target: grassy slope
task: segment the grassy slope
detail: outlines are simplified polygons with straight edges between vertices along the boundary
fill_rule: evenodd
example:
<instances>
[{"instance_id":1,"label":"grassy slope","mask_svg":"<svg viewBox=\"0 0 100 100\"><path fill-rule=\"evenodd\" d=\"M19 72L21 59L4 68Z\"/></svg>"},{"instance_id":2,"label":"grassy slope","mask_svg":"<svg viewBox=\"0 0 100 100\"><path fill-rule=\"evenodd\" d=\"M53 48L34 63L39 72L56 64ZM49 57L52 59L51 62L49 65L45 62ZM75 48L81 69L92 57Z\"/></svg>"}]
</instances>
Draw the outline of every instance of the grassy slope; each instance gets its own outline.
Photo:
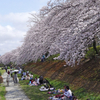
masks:
<instances>
[{"instance_id":1,"label":"grassy slope","mask_svg":"<svg viewBox=\"0 0 100 100\"><path fill-rule=\"evenodd\" d=\"M85 64L78 66L74 67L70 67L66 66L67 67L62 66L66 63L63 61L48 61L41 63L43 62L32 63L28 64L25 68L25 70L29 70L29 71L39 75L43 75L44 77L48 77L52 79L57 79L63 81L65 81L71 84L75 85L76 89L78 87L82 87L83 89L83 87L91 91L91 90L96 92L100 92L99 87L100 89L100 61L99 63L100 59L100 58L96 58L92 60L85 63Z\"/></svg>"},{"instance_id":2,"label":"grassy slope","mask_svg":"<svg viewBox=\"0 0 100 100\"><path fill-rule=\"evenodd\" d=\"M0 100L5 100L5 96L6 92L5 87L3 84L0 84ZM1 73L3 74L5 71L6 70L0 70Z\"/></svg>"}]
</instances>

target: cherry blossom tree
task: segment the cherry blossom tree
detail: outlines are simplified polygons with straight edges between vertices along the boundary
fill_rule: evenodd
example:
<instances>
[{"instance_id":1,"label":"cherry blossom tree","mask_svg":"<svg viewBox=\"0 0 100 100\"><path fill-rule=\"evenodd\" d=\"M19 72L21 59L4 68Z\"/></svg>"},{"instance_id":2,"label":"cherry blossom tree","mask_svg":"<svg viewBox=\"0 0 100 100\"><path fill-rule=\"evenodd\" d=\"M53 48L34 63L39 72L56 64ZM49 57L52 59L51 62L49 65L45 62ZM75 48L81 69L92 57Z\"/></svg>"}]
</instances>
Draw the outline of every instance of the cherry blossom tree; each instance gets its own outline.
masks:
<instances>
[{"instance_id":1,"label":"cherry blossom tree","mask_svg":"<svg viewBox=\"0 0 100 100\"><path fill-rule=\"evenodd\" d=\"M79 65L80 60L85 56L86 51L90 44L92 44L94 40L95 36L99 38L100 36L100 11L99 13L100 7L100 0L70 0L69 2L65 2L65 1L61 3L56 3L55 5L55 2L50 4L46 7L41 10L43 12L39 13L43 16L48 16L46 21L47 21L46 23L53 28L57 30L56 35L57 33L57 38L55 39L53 45L51 45L50 52L53 54L55 50L59 48L60 52L60 56L57 58L60 59L65 60L68 65L71 66L75 65L76 61ZM58 2L62 0L57 0ZM55 45L55 47L53 46L54 45ZM55 49L52 49L53 48Z\"/></svg>"},{"instance_id":2,"label":"cherry blossom tree","mask_svg":"<svg viewBox=\"0 0 100 100\"><path fill-rule=\"evenodd\" d=\"M12 53L8 52L6 53L2 56L1 57L1 62L5 65L6 65L10 63L11 54Z\"/></svg>"}]
</instances>

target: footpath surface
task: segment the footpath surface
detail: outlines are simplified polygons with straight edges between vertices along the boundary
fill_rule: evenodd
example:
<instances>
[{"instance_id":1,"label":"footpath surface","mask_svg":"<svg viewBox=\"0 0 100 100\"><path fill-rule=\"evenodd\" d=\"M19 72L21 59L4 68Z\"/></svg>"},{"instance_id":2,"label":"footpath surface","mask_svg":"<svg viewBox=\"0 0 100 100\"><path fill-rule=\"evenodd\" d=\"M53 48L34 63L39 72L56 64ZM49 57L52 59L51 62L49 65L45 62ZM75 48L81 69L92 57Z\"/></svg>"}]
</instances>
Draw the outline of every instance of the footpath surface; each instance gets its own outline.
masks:
<instances>
[{"instance_id":1,"label":"footpath surface","mask_svg":"<svg viewBox=\"0 0 100 100\"><path fill-rule=\"evenodd\" d=\"M5 96L6 100L30 100L24 93L20 87L19 84L14 84L13 80L10 76L9 82L10 80L9 85L8 87L7 84L6 80L7 76L7 73L5 73L2 75L4 84L6 88L7 93L6 94Z\"/></svg>"}]
</instances>

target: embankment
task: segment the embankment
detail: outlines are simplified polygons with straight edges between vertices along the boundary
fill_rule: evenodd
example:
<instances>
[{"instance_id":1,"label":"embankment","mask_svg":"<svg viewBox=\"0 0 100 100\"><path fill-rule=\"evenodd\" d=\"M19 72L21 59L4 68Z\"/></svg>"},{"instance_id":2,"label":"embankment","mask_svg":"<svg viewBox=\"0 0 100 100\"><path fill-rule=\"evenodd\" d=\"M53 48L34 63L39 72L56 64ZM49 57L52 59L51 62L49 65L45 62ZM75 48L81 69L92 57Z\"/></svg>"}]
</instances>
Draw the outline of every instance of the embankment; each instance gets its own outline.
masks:
<instances>
[{"instance_id":1,"label":"embankment","mask_svg":"<svg viewBox=\"0 0 100 100\"><path fill-rule=\"evenodd\" d=\"M31 72L39 75L43 75L44 77L48 77L52 79L57 79L63 81L65 81L69 83L75 87L73 88L77 88L76 89L80 87L87 89L89 91L99 92L100 94L100 58L95 58L93 59L88 61L81 65L73 67L67 66L62 66L66 63L63 61L53 60L42 62L32 63L34 62L28 63L25 67L24 66L25 70L29 70Z\"/></svg>"}]
</instances>

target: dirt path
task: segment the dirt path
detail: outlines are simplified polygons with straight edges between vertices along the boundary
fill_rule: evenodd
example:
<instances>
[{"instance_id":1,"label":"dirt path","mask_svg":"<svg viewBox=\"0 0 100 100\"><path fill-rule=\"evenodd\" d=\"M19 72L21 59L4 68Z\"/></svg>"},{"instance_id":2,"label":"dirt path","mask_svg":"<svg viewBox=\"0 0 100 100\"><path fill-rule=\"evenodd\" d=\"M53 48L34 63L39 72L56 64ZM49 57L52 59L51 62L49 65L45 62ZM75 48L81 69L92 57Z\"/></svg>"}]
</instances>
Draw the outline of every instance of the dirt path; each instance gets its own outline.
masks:
<instances>
[{"instance_id":1,"label":"dirt path","mask_svg":"<svg viewBox=\"0 0 100 100\"><path fill-rule=\"evenodd\" d=\"M10 76L10 79L9 86L7 86L6 77L7 77L7 73L5 73L2 75L4 84L6 88L7 93L6 94L5 96L6 100L31 100L29 99L28 98L24 93L20 87L19 84L14 84L13 80Z\"/></svg>"}]
</instances>

